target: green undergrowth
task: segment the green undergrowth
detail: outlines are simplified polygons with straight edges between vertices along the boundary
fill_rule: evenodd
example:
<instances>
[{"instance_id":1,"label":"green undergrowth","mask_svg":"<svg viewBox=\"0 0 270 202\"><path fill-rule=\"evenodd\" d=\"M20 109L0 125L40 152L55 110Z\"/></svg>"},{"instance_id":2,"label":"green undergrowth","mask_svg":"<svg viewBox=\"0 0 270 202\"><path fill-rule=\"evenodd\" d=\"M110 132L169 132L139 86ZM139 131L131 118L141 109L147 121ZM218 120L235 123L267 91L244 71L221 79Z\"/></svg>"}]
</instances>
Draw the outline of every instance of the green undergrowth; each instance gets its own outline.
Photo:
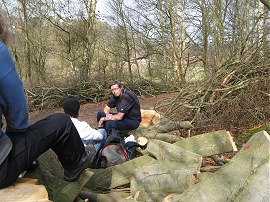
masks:
<instances>
[{"instance_id":1,"label":"green undergrowth","mask_svg":"<svg viewBox=\"0 0 270 202\"><path fill-rule=\"evenodd\" d=\"M237 146L240 147L244 144L256 133L260 131L265 130L269 135L270 131L270 123L265 125L264 125L252 128L253 129L249 129L243 132L237 133L236 133L232 136L234 136L234 141L235 141Z\"/></svg>"}]
</instances>

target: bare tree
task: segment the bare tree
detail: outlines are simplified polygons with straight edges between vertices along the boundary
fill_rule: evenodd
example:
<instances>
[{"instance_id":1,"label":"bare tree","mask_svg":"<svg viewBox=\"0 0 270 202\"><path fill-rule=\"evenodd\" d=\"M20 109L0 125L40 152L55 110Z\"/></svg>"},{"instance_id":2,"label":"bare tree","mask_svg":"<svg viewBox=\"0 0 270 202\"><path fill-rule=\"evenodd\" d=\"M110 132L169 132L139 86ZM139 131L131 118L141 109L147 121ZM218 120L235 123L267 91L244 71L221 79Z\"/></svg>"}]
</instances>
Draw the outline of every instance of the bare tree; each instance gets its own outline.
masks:
<instances>
[{"instance_id":1,"label":"bare tree","mask_svg":"<svg viewBox=\"0 0 270 202\"><path fill-rule=\"evenodd\" d=\"M260 0L261 2L262 3L263 3L265 7L267 7L268 10L270 10L270 2L266 0Z\"/></svg>"},{"instance_id":2,"label":"bare tree","mask_svg":"<svg viewBox=\"0 0 270 202\"><path fill-rule=\"evenodd\" d=\"M22 27L25 39L25 58L24 63L26 67L26 82L30 84L31 86L32 80L31 82L32 76L32 71L31 54L32 56L31 49L31 40L29 36L29 32L30 32L28 24L28 16L27 7L28 1L24 0L19 0L20 3L22 8Z\"/></svg>"},{"instance_id":3,"label":"bare tree","mask_svg":"<svg viewBox=\"0 0 270 202\"><path fill-rule=\"evenodd\" d=\"M122 40L118 41L123 45L123 53L122 57L127 64L127 66L129 74L129 81L132 85L133 81L132 62L131 63L132 53L131 47L132 39L130 35L131 31L128 27L128 21L127 23L128 18L127 7L124 2L124 0L112 0L110 4L110 7L113 12L113 16L110 17L113 19L117 26L117 31L118 29L117 36Z\"/></svg>"}]
</instances>

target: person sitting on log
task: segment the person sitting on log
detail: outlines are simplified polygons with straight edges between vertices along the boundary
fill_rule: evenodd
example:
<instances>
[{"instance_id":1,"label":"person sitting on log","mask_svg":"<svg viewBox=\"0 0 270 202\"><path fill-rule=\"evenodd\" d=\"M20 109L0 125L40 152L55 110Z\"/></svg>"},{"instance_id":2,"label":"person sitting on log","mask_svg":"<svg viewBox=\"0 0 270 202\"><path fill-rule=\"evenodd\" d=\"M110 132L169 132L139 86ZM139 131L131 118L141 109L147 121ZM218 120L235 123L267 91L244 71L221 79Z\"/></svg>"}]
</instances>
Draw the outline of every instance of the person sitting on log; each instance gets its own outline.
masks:
<instances>
[{"instance_id":1,"label":"person sitting on log","mask_svg":"<svg viewBox=\"0 0 270 202\"><path fill-rule=\"evenodd\" d=\"M105 129L101 128L97 130L92 128L91 127L87 122L78 120L79 115L80 105L79 101L76 97L72 96L67 96L69 97L65 98L62 104L63 109L65 113L69 115L79 134L85 146L89 149L91 149L91 147L95 147L94 148L95 153L98 153L105 143L107 137L107 133Z\"/></svg>"},{"instance_id":2,"label":"person sitting on log","mask_svg":"<svg viewBox=\"0 0 270 202\"><path fill-rule=\"evenodd\" d=\"M63 113L55 113L29 126L29 114L23 84L16 70L15 64L10 53L5 44L7 41L9 31L2 16L0 14L0 118L0 179L0 189L8 186L15 182L19 175L23 172L42 154L51 148L57 154L58 158L64 169L64 179L68 181L74 181L79 177L80 173L92 163L93 155L86 150L76 129L69 116ZM4 124L1 116L5 116L5 129L2 128Z\"/></svg>"},{"instance_id":3,"label":"person sitting on log","mask_svg":"<svg viewBox=\"0 0 270 202\"><path fill-rule=\"evenodd\" d=\"M130 91L123 87L122 83L116 79L110 86L111 91L112 95L107 104L104 108L104 110L97 113L97 117L98 127L104 127L109 135L110 130L113 128L119 131L124 131L133 130L139 127L141 120L140 102L137 96L134 92ZM111 113L111 108L116 108L117 112L115 113Z\"/></svg>"}]
</instances>

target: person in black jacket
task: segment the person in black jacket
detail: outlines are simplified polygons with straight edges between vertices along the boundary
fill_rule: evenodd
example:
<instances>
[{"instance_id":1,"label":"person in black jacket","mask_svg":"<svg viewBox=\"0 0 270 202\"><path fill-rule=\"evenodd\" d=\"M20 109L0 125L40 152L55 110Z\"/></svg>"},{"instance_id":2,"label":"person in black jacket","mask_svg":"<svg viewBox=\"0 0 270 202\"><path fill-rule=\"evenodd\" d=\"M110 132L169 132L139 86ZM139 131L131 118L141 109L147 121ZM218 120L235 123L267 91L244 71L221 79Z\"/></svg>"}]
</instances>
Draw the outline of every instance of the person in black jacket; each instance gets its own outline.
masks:
<instances>
[{"instance_id":1,"label":"person in black jacket","mask_svg":"<svg viewBox=\"0 0 270 202\"><path fill-rule=\"evenodd\" d=\"M113 128L120 131L125 130L131 130L136 129L140 125L141 119L140 103L138 97L134 92L130 91L123 87L122 83L116 79L110 86L111 91L112 95L106 106L105 105L104 110L97 113L97 117L98 127L104 127L108 133ZM116 108L117 113L111 113L111 108Z\"/></svg>"}]
</instances>

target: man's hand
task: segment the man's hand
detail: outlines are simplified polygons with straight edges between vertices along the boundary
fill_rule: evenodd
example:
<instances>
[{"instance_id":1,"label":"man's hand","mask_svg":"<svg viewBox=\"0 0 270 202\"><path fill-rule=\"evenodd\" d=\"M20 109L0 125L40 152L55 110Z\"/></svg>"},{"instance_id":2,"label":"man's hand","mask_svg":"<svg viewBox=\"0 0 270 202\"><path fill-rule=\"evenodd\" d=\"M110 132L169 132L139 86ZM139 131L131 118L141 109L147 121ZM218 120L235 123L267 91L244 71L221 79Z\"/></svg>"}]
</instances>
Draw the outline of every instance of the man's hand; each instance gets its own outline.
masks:
<instances>
[{"instance_id":1,"label":"man's hand","mask_svg":"<svg viewBox=\"0 0 270 202\"><path fill-rule=\"evenodd\" d=\"M104 123L104 118L106 117L102 117L99 121L98 123L98 127L103 127L104 126L103 121Z\"/></svg>"},{"instance_id":2,"label":"man's hand","mask_svg":"<svg viewBox=\"0 0 270 202\"><path fill-rule=\"evenodd\" d=\"M111 114L106 114L106 117L102 117L99 121L98 123L98 127L103 127L104 126L103 122L106 121L110 120L114 120L113 117L113 115Z\"/></svg>"},{"instance_id":3,"label":"man's hand","mask_svg":"<svg viewBox=\"0 0 270 202\"><path fill-rule=\"evenodd\" d=\"M111 114L107 114L105 120L113 120L113 115Z\"/></svg>"}]
</instances>

